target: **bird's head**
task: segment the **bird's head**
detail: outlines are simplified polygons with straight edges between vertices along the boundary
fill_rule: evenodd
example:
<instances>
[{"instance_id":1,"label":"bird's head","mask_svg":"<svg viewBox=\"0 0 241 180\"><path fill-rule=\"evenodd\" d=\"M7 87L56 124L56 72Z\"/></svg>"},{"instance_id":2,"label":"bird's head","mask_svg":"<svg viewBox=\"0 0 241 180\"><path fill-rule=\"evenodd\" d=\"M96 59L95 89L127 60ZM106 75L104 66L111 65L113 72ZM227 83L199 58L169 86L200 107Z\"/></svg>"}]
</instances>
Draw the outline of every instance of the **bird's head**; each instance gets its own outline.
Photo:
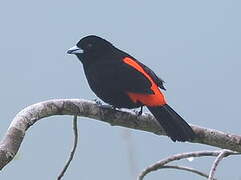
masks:
<instances>
[{"instance_id":1,"label":"bird's head","mask_svg":"<svg viewBox=\"0 0 241 180\"><path fill-rule=\"evenodd\" d=\"M74 54L79 58L82 63L91 63L91 61L95 60L102 57L103 56L107 53L111 52L112 48L113 50L113 45L109 42L104 39L94 35L90 35L83 38L73 47L68 50L67 53L70 54Z\"/></svg>"}]
</instances>

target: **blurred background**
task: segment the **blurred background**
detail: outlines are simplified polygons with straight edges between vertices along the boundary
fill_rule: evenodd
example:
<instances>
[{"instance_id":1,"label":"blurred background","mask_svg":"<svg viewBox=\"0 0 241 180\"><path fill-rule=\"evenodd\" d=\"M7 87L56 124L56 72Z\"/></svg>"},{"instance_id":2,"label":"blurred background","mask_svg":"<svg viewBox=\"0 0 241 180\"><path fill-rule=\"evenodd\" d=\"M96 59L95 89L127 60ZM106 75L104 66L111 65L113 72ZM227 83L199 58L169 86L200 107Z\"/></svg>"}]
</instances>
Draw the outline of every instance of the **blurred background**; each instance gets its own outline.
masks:
<instances>
[{"instance_id":1,"label":"blurred background","mask_svg":"<svg viewBox=\"0 0 241 180\"><path fill-rule=\"evenodd\" d=\"M54 98L81 98L92 100L96 98L89 88L85 78L81 64L76 57L67 55L66 50L76 44L79 39L87 35L94 34L102 37L110 41L116 46L132 55L154 70L161 77L166 81L166 94L169 104L190 123L223 131L241 134L240 124L241 88L240 82L241 72L241 25L240 21L241 13L241 1L233 0L194 1L190 0L156 1L130 1L126 0L118 1L105 0L101 1L92 1L73 0L65 1L49 0L34 1L28 0L16 1L10 0L1 2L0 11L0 78L1 85L0 102L0 136L3 136L13 118L21 109L34 103ZM186 143L173 143L169 138L157 136L150 133L111 126L105 123L85 118L79 118L79 130L80 138L76 155L64 179L79 179L83 180L100 179L131 180L145 167L169 155L189 151L217 149L209 146ZM4 168L0 175L0 179L6 180L21 179L39 179L51 180L56 179L68 156L72 145L72 116L56 116L42 120L29 129L16 159ZM239 167L241 159L238 155L222 161L217 172L218 179L230 179L237 180L241 179L241 173ZM146 180L159 179L193 179L198 180L203 178L189 173L172 170L161 170L147 175ZM190 162L186 160L182 161L183 165L195 167L208 173L214 158L200 158Z\"/></svg>"}]
</instances>

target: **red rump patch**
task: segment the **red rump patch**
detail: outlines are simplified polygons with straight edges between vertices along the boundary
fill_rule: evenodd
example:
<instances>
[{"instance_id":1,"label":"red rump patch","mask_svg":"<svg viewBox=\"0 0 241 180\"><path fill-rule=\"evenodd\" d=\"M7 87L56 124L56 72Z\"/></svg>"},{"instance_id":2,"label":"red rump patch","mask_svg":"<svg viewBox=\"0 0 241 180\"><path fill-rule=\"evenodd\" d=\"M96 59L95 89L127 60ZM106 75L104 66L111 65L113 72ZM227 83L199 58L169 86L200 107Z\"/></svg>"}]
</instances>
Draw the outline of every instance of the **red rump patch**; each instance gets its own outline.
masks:
<instances>
[{"instance_id":1,"label":"red rump patch","mask_svg":"<svg viewBox=\"0 0 241 180\"><path fill-rule=\"evenodd\" d=\"M128 57L123 58L123 62L129 65L135 69L143 74L151 83L151 90L155 93L153 94L146 94L127 92L127 93L131 100L135 103L139 102L147 106L161 106L167 104L165 98L163 94L158 87L158 86L153 80L150 75L148 75L140 65L134 60Z\"/></svg>"}]
</instances>

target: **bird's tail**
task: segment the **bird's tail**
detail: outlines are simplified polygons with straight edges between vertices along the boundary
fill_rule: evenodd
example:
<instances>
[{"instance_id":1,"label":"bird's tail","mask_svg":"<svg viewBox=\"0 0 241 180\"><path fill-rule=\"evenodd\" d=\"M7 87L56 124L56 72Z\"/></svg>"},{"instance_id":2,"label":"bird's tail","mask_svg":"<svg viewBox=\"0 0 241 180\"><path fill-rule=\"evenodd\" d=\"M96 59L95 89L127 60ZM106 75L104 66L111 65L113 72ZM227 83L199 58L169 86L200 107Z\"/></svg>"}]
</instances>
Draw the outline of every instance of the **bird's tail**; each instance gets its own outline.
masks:
<instances>
[{"instance_id":1,"label":"bird's tail","mask_svg":"<svg viewBox=\"0 0 241 180\"><path fill-rule=\"evenodd\" d=\"M149 107L151 106L147 107L154 116L159 123L163 128L167 134L174 142L176 141L180 141L184 142L185 141L189 141L194 139L195 135L194 131L192 129L184 119L179 115L167 104L166 104L162 106Z\"/></svg>"}]
</instances>

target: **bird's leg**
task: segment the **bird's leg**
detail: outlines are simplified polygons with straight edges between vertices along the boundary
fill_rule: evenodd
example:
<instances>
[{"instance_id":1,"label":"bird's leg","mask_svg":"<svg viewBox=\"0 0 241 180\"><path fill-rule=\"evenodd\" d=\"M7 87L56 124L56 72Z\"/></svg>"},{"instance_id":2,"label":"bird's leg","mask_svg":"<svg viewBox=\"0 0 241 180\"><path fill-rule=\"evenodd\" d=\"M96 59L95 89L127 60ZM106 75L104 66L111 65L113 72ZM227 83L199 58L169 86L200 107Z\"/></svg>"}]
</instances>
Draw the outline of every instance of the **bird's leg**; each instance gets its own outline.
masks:
<instances>
[{"instance_id":1,"label":"bird's leg","mask_svg":"<svg viewBox=\"0 0 241 180\"><path fill-rule=\"evenodd\" d=\"M143 112L143 106L140 106L140 111L136 110L132 110L134 111L134 114L135 112L137 116L141 116Z\"/></svg>"},{"instance_id":2,"label":"bird's leg","mask_svg":"<svg viewBox=\"0 0 241 180\"><path fill-rule=\"evenodd\" d=\"M138 116L141 116L143 112L143 106L141 106L141 108L139 112L138 111Z\"/></svg>"}]
</instances>

